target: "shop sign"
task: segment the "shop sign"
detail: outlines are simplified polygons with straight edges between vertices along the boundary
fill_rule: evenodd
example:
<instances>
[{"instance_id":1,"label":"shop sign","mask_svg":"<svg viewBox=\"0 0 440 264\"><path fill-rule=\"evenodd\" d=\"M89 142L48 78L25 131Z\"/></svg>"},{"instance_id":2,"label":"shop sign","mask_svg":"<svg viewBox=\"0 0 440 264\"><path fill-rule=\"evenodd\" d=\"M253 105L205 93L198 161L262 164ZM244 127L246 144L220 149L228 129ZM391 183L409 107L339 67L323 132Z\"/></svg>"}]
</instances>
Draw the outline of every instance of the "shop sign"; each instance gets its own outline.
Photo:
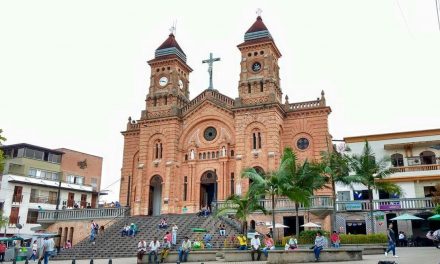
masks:
<instances>
[{"instance_id":1,"label":"shop sign","mask_svg":"<svg viewBox=\"0 0 440 264\"><path fill-rule=\"evenodd\" d=\"M352 203L346 203L345 205L346 211L362 211L362 204L358 202L354 202Z\"/></svg>"}]
</instances>

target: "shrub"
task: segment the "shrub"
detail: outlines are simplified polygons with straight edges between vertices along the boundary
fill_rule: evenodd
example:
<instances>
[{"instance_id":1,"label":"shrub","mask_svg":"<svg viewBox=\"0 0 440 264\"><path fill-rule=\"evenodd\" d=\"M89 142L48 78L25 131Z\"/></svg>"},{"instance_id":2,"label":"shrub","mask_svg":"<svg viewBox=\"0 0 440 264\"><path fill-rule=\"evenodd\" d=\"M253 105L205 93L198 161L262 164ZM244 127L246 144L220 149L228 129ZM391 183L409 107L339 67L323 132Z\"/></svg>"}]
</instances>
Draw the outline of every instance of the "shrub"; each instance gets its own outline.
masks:
<instances>
[{"instance_id":1,"label":"shrub","mask_svg":"<svg viewBox=\"0 0 440 264\"><path fill-rule=\"evenodd\" d=\"M386 234L378 234L358 235L351 235L341 234L340 237L341 240L341 244L361 244L382 243L387 243L387 238Z\"/></svg>"},{"instance_id":2,"label":"shrub","mask_svg":"<svg viewBox=\"0 0 440 264\"><path fill-rule=\"evenodd\" d=\"M296 240L297 238L298 244L314 244L316 233L319 231L321 232L323 236L327 237L329 240L329 232L327 231L321 230L306 230L301 232L299 238L296 236L295 235ZM290 238L290 236L285 236L287 237L283 237L282 242L284 246L288 241Z\"/></svg>"}]
</instances>

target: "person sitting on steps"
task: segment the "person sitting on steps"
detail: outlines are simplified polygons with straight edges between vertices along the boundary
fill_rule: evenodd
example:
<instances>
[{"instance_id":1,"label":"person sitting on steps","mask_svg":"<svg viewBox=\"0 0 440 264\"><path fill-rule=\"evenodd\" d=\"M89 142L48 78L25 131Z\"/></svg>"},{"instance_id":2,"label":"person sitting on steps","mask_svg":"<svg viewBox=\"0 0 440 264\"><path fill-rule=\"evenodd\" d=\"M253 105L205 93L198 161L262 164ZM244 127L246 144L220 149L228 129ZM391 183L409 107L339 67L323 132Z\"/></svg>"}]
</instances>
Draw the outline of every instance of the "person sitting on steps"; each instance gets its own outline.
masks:
<instances>
[{"instance_id":1,"label":"person sitting on steps","mask_svg":"<svg viewBox=\"0 0 440 264\"><path fill-rule=\"evenodd\" d=\"M179 259L178 263L183 262L187 262L187 260L189 253L191 249L191 242L188 238L187 235L182 243L182 245L180 248L178 252Z\"/></svg>"},{"instance_id":2,"label":"person sitting on steps","mask_svg":"<svg viewBox=\"0 0 440 264\"><path fill-rule=\"evenodd\" d=\"M159 228L164 229L168 227L167 221L166 218L162 218L162 219L159 225Z\"/></svg>"},{"instance_id":3,"label":"person sitting on steps","mask_svg":"<svg viewBox=\"0 0 440 264\"><path fill-rule=\"evenodd\" d=\"M162 264L168 255L171 248L171 244L168 240L164 238L164 242L162 244L162 249L160 255L160 261Z\"/></svg>"}]
</instances>

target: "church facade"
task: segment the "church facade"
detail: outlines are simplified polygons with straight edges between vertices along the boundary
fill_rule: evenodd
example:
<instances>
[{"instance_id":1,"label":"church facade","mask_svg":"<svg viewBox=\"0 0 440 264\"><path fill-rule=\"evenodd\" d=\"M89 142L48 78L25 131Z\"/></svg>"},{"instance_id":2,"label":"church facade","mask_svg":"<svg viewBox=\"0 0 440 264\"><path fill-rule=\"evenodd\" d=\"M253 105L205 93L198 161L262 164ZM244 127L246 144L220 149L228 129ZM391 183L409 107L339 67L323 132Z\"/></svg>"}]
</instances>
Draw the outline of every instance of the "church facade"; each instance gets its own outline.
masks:
<instances>
[{"instance_id":1,"label":"church facade","mask_svg":"<svg viewBox=\"0 0 440 264\"><path fill-rule=\"evenodd\" d=\"M284 147L291 147L301 160L318 160L322 151L328 151L331 146L331 138L328 128L328 116L332 110L326 104L324 93L314 101L290 103L286 95L283 101L283 93L280 81L278 60L282 57L269 31L259 15L244 36L244 42L237 46L241 53L239 61L241 68L238 86L238 98L233 99L213 89L207 89L190 101L189 94L189 79L192 69L186 62L186 55L172 33L155 52L155 57L148 62L151 68L149 92L146 97L146 107L139 120L128 119L126 130L122 132L124 139L123 165L121 173L120 203L131 207L132 215L155 215L172 213L195 212L204 206L210 206L213 201L224 200L232 194L240 194L246 192L249 186L249 180L240 178L241 172L244 168L253 167L260 171L267 172L278 168ZM325 195L330 193L330 189L324 189L316 195Z\"/></svg>"}]
</instances>

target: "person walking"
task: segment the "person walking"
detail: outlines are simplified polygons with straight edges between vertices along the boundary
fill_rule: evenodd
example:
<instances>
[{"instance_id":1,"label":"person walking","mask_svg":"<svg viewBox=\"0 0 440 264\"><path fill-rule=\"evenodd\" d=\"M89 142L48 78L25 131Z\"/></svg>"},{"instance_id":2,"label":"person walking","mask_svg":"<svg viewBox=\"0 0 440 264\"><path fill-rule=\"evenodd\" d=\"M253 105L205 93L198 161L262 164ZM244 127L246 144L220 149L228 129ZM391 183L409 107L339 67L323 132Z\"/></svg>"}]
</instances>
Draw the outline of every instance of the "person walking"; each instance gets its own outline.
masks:
<instances>
[{"instance_id":1,"label":"person walking","mask_svg":"<svg viewBox=\"0 0 440 264\"><path fill-rule=\"evenodd\" d=\"M322 250L326 242L325 238L322 235L321 231L318 231L316 235L314 247L313 245L313 248L315 256L315 260L317 263L320 259L320 253Z\"/></svg>"},{"instance_id":2,"label":"person walking","mask_svg":"<svg viewBox=\"0 0 440 264\"><path fill-rule=\"evenodd\" d=\"M162 264L168 255L171 248L171 243L164 238L164 241L162 245L162 249L160 255L160 261Z\"/></svg>"},{"instance_id":3,"label":"person walking","mask_svg":"<svg viewBox=\"0 0 440 264\"><path fill-rule=\"evenodd\" d=\"M148 255L148 263L152 263L151 258L153 255L154 257L154 264L158 263L157 260L158 251L160 247L160 243L157 239L157 237L154 237L153 241L150 242L149 247L150 251Z\"/></svg>"},{"instance_id":4,"label":"person walking","mask_svg":"<svg viewBox=\"0 0 440 264\"><path fill-rule=\"evenodd\" d=\"M5 254L6 250L6 246L2 240L0 243L0 263L3 263L4 261Z\"/></svg>"},{"instance_id":5,"label":"person walking","mask_svg":"<svg viewBox=\"0 0 440 264\"><path fill-rule=\"evenodd\" d=\"M51 238L45 237L43 244L43 251L42 256L44 259L44 264L48 264L50 256L52 256L54 250L55 244L53 239Z\"/></svg>"},{"instance_id":6,"label":"person walking","mask_svg":"<svg viewBox=\"0 0 440 264\"><path fill-rule=\"evenodd\" d=\"M37 240L34 240L33 244L32 245L32 254L29 259L30 261L32 258L33 262L36 262L36 260L38 257L37 249L38 250Z\"/></svg>"},{"instance_id":7,"label":"person walking","mask_svg":"<svg viewBox=\"0 0 440 264\"><path fill-rule=\"evenodd\" d=\"M393 225L394 224L390 223L387 230L388 246L387 250L385 252L385 256L389 255L388 254L388 252L392 251L393 255L393 257L397 258L398 257L396 254L395 247L396 249L396 238L395 233L393 229Z\"/></svg>"},{"instance_id":8,"label":"person walking","mask_svg":"<svg viewBox=\"0 0 440 264\"><path fill-rule=\"evenodd\" d=\"M182 243L182 245L178 252L179 259L179 263L182 262L187 262L187 258L191 249L191 242L188 238L187 235Z\"/></svg>"},{"instance_id":9,"label":"person walking","mask_svg":"<svg viewBox=\"0 0 440 264\"><path fill-rule=\"evenodd\" d=\"M177 243L177 234L178 226L174 223L172 227L172 245L176 245Z\"/></svg>"},{"instance_id":10,"label":"person walking","mask_svg":"<svg viewBox=\"0 0 440 264\"><path fill-rule=\"evenodd\" d=\"M254 238L251 239L251 255L252 261L255 261L254 254L257 253L257 261L260 261L261 255L261 248L260 250L261 243L259 237L258 239L258 235L255 235Z\"/></svg>"}]
</instances>

